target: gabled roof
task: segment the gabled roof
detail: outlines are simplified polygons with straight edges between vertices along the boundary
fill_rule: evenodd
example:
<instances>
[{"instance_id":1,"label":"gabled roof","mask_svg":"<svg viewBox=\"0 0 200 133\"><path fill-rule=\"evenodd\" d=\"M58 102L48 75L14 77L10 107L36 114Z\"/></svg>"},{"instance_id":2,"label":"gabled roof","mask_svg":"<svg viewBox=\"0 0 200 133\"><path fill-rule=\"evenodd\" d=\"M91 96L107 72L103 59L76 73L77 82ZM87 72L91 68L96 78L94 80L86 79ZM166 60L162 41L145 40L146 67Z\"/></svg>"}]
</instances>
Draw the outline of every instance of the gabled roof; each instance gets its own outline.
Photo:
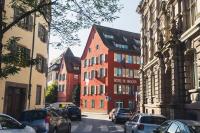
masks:
<instances>
[{"instance_id":1,"label":"gabled roof","mask_svg":"<svg viewBox=\"0 0 200 133\"><path fill-rule=\"evenodd\" d=\"M71 73L80 74L81 69L80 71L81 65L81 61L79 57L75 57L70 48L67 48L67 49L63 54L62 58L64 59L66 67L67 72ZM75 70L74 67L79 67L79 70Z\"/></svg>"},{"instance_id":2,"label":"gabled roof","mask_svg":"<svg viewBox=\"0 0 200 133\"><path fill-rule=\"evenodd\" d=\"M134 52L136 54L140 55L140 34L136 33L134 33L122 30L116 29L111 28L97 25L92 26L96 29L102 40L105 45L106 46L111 50L117 51ZM127 47L128 45L128 49L123 49L115 46L117 45L123 46Z\"/></svg>"}]
</instances>

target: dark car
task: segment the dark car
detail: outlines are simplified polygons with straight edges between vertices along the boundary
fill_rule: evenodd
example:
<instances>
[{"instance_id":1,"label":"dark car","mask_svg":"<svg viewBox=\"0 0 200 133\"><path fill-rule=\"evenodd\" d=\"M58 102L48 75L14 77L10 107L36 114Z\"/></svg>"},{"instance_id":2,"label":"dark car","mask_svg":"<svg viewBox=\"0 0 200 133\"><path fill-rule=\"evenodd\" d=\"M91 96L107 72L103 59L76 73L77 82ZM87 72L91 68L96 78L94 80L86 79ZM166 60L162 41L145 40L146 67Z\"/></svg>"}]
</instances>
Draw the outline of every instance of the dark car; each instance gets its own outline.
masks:
<instances>
[{"instance_id":1,"label":"dark car","mask_svg":"<svg viewBox=\"0 0 200 133\"><path fill-rule=\"evenodd\" d=\"M80 122L82 117L81 116L81 111L79 107L75 106L68 106L65 110L64 112L68 115L71 120L80 120Z\"/></svg>"},{"instance_id":2,"label":"dark car","mask_svg":"<svg viewBox=\"0 0 200 133\"><path fill-rule=\"evenodd\" d=\"M131 110L128 108L120 108L116 109L116 110L113 115L112 117L112 121L115 123L121 122L125 122L130 119L130 118L132 114Z\"/></svg>"},{"instance_id":3,"label":"dark car","mask_svg":"<svg viewBox=\"0 0 200 133\"><path fill-rule=\"evenodd\" d=\"M43 109L38 109L36 110L30 110L22 112L20 119L21 122L32 127L36 130L37 133L71 133L71 123L70 119L63 118L62 116L58 115L55 111L51 110Z\"/></svg>"},{"instance_id":4,"label":"dark car","mask_svg":"<svg viewBox=\"0 0 200 133\"><path fill-rule=\"evenodd\" d=\"M160 127L159 127L152 132L155 133L200 133L200 122L189 120L169 120L165 122L160 125Z\"/></svg>"}]
</instances>

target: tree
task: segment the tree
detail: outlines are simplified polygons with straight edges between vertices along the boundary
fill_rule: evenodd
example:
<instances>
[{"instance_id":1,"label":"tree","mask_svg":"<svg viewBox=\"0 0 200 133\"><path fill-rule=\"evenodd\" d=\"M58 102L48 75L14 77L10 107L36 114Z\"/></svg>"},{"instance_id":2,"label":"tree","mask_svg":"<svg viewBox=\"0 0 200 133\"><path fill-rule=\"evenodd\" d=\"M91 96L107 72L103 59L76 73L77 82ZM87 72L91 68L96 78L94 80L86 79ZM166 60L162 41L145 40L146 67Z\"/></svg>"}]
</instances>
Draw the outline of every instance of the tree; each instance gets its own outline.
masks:
<instances>
[{"instance_id":1,"label":"tree","mask_svg":"<svg viewBox=\"0 0 200 133\"><path fill-rule=\"evenodd\" d=\"M77 85L74 89L72 93L72 102L78 106L80 106L80 85Z\"/></svg>"},{"instance_id":2,"label":"tree","mask_svg":"<svg viewBox=\"0 0 200 133\"><path fill-rule=\"evenodd\" d=\"M47 23L50 28L51 34L58 36L61 42L56 42L55 48L62 45L77 45L80 41L78 35L78 31L84 28L89 28L93 24L99 24L102 22L111 22L117 18L116 13L123 7L119 4L119 0L11 0L10 7L19 9L23 13L11 22L5 24L6 17L4 17L3 4L5 0L0 0L0 78L6 78L8 75L17 73L21 67L27 67L27 65L23 66L16 63L17 61L12 62L15 58L8 63L8 58L12 58L12 55L4 55L3 49L10 50L6 48L2 41L5 33L18 23L23 19L33 14L37 16L35 17L41 16L45 19ZM34 63L34 60L30 59L28 64ZM14 36L11 41L16 41ZM3 67L2 65L3 63L7 64ZM5 52L8 53L10 52Z\"/></svg>"},{"instance_id":3,"label":"tree","mask_svg":"<svg viewBox=\"0 0 200 133\"><path fill-rule=\"evenodd\" d=\"M58 92L57 93L58 85L56 83L52 83L52 84L48 86L46 91L45 98L46 103L52 103L57 102L57 98Z\"/></svg>"}]
</instances>

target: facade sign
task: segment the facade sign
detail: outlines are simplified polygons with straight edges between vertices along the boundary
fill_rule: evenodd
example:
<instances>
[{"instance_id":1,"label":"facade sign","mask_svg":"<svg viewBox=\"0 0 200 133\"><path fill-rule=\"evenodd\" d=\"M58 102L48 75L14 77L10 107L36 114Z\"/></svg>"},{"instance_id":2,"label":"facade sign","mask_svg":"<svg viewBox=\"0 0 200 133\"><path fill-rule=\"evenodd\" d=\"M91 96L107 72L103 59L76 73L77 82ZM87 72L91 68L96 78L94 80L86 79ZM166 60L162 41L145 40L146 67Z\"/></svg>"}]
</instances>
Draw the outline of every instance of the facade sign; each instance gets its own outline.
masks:
<instances>
[{"instance_id":1,"label":"facade sign","mask_svg":"<svg viewBox=\"0 0 200 133\"><path fill-rule=\"evenodd\" d=\"M120 79L114 78L114 83L122 83L133 84L137 84L139 82L135 79Z\"/></svg>"}]
</instances>

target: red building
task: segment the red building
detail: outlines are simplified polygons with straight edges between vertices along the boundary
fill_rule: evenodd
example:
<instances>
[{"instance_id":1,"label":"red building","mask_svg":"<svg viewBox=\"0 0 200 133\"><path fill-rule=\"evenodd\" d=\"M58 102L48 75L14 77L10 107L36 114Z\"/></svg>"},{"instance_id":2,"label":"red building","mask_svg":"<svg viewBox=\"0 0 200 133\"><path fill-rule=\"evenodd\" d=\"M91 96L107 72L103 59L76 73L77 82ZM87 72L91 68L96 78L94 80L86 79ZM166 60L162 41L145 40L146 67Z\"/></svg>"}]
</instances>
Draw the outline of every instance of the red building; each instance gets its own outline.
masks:
<instances>
[{"instance_id":1,"label":"red building","mask_svg":"<svg viewBox=\"0 0 200 133\"><path fill-rule=\"evenodd\" d=\"M80 70L81 64L80 59L79 57L75 57L69 47L62 55L61 62L59 70L58 83L58 102L72 102L72 95L73 89L79 85L80 85Z\"/></svg>"},{"instance_id":2,"label":"red building","mask_svg":"<svg viewBox=\"0 0 200 133\"><path fill-rule=\"evenodd\" d=\"M139 88L139 75L138 73L140 65L140 36L139 34L101 26L94 25L91 31L85 48L81 60L82 65L81 68L81 107L83 111L105 112L109 112L112 108L117 107L121 107L135 109L136 105L136 96L135 98L137 88Z\"/></svg>"}]
</instances>

